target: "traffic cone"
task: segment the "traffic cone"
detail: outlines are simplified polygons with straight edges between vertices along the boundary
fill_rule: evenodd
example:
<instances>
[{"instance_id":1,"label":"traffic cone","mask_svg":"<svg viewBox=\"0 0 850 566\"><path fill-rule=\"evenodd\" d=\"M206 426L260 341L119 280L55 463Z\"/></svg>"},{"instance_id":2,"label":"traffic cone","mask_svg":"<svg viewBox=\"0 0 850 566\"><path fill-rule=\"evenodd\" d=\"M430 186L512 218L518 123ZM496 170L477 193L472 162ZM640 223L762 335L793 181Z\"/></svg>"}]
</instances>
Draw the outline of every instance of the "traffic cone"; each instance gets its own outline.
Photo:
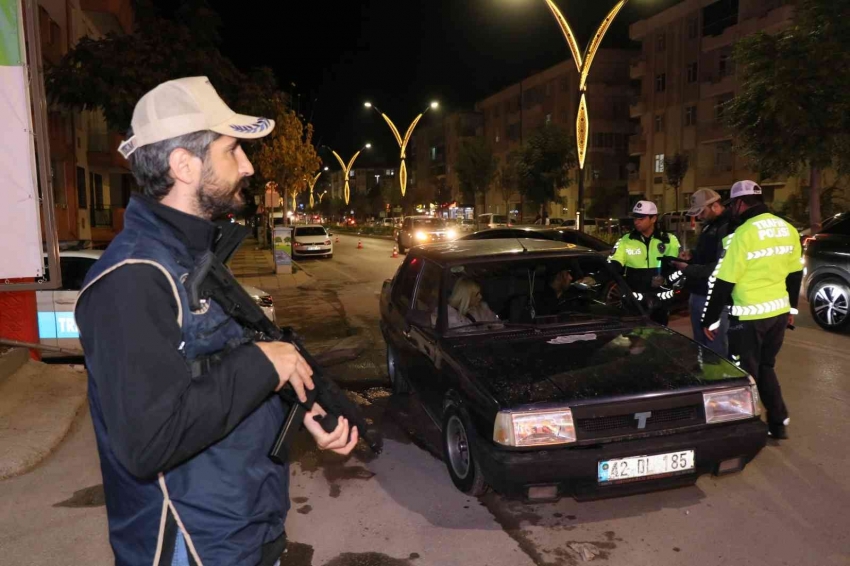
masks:
<instances>
[{"instance_id":1,"label":"traffic cone","mask_svg":"<svg viewBox=\"0 0 850 566\"><path fill-rule=\"evenodd\" d=\"M362 241L360 240L358 240L357 249L363 249Z\"/></svg>"},{"instance_id":2,"label":"traffic cone","mask_svg":"<svg viewBox=\"0 0 850 566\"><path fill-rule=\"evenodd\" d=\"M398 256L398 247L396 246L393 247L391 258L397 258Z\"/></svg>"},{"instance_id":3,"label":"traffic cone","mask_svg":"<svg viewBox=\"0 0 850 566\"><path fill-rule=\"evenodd\" d=\"M339 237L340 236L336 236L335 239L335 243L339 243L340 242Z\"/></svg>"}]
</instances>

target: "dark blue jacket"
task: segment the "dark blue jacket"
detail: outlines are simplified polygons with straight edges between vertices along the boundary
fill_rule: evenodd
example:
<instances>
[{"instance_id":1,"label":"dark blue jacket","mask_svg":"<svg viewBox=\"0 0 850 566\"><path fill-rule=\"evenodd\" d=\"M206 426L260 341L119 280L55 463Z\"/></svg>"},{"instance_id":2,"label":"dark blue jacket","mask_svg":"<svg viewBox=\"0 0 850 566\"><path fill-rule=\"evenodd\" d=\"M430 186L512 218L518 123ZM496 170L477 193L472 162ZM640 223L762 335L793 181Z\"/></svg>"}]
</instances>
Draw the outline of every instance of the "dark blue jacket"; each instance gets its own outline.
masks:
<instances>
[{"instance_id":1,"label":"dark blue jacket","mask_svg":"<svg viewBox=\"0 0 850 566\"><path fill-rule=\"evenodd\" d=\"M109 369L95 363L89 365L89 401L101 463L112 548L118 565L170 564L177 529L181 530L193 561L198 564L253 566L261 562L264 547L281 540L288 506L288 466L275 465L267 456L285 416L285 409L275 396L267 397L221 438L211 438L208 446L165 469L140 474L133 466L124 446L117 446L108 426L122 427L122 411L132 400L115 395ZM147 265L166 275L173 296L162 299L176 304L182 342L174 346L185 360L185 366L172 377L189 387L206 375L191 376L192 361L244 342L245 331L213 301L198 312L191 312L182 279L193 269L193 254L144 199L133 198L126 210L124 228L88 274L78 305L85 301L87 309L96 308L99 285L132 266ZM87 359L99 350L133 348L87 324L77 311ZM132 391L133 387L143 388L148 384L139 382L119 391ZM161 400L163 404L180 404L181 398ZM145 352L152 358L165 353ZM145 368L135 368L141 377ZM239 379L253 379L248 374Z\"/></svg>"}]
</instances>

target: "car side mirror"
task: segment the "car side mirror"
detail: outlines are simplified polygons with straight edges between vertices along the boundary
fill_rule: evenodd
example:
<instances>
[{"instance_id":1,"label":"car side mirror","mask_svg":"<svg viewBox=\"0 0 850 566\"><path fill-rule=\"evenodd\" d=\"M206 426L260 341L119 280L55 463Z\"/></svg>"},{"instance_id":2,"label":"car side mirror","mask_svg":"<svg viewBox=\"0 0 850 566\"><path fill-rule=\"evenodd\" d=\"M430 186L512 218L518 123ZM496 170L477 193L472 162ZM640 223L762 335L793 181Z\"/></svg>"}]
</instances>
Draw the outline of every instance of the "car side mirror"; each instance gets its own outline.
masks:
<instances>
[{"instance_id":1,"label":"car side mirror","mask_svg":"<svg viewBox=\"0 0 850 566\"><path fill-rule=\"evenodd\" d=\"M415 310L409 310L404 319L412 326L423 329L431 329L432 325L431 320L431 313L425 311Z\"/></svg>"}]
</instances>

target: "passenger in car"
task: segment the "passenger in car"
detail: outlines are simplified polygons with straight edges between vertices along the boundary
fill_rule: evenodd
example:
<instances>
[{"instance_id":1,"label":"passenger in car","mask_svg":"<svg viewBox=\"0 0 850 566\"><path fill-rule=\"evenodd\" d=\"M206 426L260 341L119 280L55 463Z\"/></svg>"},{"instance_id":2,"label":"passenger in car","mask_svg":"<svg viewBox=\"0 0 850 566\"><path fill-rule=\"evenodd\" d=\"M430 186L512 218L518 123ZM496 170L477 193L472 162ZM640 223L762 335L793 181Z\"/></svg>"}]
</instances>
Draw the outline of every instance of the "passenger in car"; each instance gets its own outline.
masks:
<instances>
[{"instance_id":1,"label":"passenger in car","mask_svg":"<svg viewBox=\"0 0 850 566\"><path fill-rule=\"evenodd\" d=\"M469 325L479 322L492 321L498 323L499 319L483 299L480 284L466 277L462 277L455 284L451 295L448 301L448 328L455 328Z\"/></svg>"}]
</instances>

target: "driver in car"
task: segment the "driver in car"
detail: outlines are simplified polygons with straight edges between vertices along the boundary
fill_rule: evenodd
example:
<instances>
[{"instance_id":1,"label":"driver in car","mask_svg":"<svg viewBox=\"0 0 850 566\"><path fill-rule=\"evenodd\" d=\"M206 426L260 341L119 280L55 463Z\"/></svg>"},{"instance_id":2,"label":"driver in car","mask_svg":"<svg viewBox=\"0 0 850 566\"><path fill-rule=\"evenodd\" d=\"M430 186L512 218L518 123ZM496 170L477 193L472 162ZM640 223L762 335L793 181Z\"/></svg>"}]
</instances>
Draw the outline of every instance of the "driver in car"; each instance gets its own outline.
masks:
<instances>
[{"instance_id":1,"label":"driver in car","mask_svg":"<svg viewBox=\"0 0 850 566\"><path fill-rule=\"evenodd\" d=\"M462 277L455 284L451 295L448 301L448 328L454 328L466 326L481 322L499 322L498 316L494 313L483 299L480 285L470 278Z\"/></svg>"},{"instance_id":2,"label":"driver in car","mask_svg":"<svg viewBox=\"0 0 850 566\"><path fill-rule=\"evenodd\" d=\"M540 299L535 301L536 311L536 316L550 316L560 314L567 311L573 311L581 309L581 291L573 284L574 278L570 270L564 269L554 273L549 279ZM596 282L590 277L584 277L575 282L583 287L592 285Z\"/></svg>"}]
</instances>

